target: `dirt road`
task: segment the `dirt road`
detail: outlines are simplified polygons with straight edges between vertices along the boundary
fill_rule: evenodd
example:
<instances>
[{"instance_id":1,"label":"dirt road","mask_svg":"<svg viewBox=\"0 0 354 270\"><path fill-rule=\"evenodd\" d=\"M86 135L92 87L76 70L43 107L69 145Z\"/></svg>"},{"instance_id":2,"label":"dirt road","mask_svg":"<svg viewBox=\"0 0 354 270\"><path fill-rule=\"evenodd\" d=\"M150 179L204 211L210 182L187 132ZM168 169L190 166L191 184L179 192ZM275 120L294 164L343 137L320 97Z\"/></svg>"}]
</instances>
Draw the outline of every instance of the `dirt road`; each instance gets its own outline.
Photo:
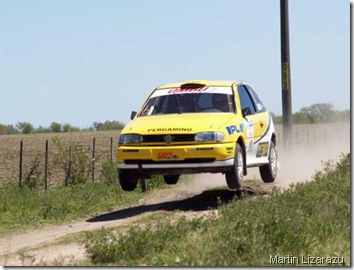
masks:
<instances>
[{"instance_id":1,"label":"dirt road","mask_svg":"<svg viewBox=\"0 0 354 270\"><path fill-rule=\"evenodd\" d=\"M98 229L104 227L118 227L123 230L136 223L142 218L163 211L174 211L176 218L183 216L190 218L217 213L217 199L221 199L226 202L238 194L227 189L215 191L208 191L211 187L222 186L226 185L223 175L202 174L197 176L190 184L178 184L168 191L155 191L150 193L135 205L130 207L103 214L72 223L58 226L49 226L25 233L9 235L0 239L0 265L8 266L53 265L67 265L85 258L85 250L82 245L73 243L67 244L58 244L58 240L66 236L79 232ZM323 145L298 145L290 149L279 149L279 165L278 176L275 182L271 184L262 184L257 168L250 169L246 179L260 179L258 183L243 186L243 191L254 195L255 189L262 194L268 194L274 186L286 189L290 184L302 181L310 181L315 171L322 169L322 161L332 160L336 161L340 159L340 154L350 152L349 136L347 141L327 143Z\"/></svg>"}]
</instances>

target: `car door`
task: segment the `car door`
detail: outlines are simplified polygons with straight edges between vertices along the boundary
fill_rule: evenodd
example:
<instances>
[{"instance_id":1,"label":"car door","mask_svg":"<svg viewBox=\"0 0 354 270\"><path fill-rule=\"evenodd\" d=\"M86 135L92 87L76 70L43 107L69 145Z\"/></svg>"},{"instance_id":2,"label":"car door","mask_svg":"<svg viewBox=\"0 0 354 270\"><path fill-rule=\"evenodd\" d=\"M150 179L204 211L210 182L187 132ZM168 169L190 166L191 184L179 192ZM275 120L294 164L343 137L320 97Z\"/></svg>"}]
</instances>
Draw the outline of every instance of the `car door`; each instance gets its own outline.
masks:
<instances>
[{"instance_id":1,"label":"car door","mask_svg":"<svg viewBox=\"0 0 354 270\"><path fill-rule=\"evenodd\" d=\"M262 137L265 133L269 123L268 113L265 107L253 89L247 85L243 84L238 86L238 91L243 117L244 115L244 122L247 130L246 139L247 163L257 163L256 159L257 159L256 155L257 149L258 144L257 143Z\"/></svg>"},{"instance_id":2,"label":"car door","mask_svg":"<svg viewBox=\"0 0 354 270\"><path fill-rule=\"evenodd\" d=\"M256 92L250 85L245 85L246 89L247 89L250 96L255 107L255 112L252 117L255 123L254 130L254 134L255 142L259 141L266 133L268 129L270 123L268 122L270 121L269 114L265 106Z\"/></svg>"}]
</instances>

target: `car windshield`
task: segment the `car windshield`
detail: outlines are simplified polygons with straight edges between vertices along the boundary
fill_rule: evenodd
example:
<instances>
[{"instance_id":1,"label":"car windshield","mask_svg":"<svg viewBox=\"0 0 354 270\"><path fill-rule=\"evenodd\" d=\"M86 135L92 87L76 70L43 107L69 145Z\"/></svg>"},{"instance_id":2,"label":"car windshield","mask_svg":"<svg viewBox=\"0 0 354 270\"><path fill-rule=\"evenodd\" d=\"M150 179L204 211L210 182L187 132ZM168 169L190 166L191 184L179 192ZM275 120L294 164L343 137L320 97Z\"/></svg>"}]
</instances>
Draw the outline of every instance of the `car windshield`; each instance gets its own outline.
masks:
<instances>
[{"instance_id":1,"label":"car windshield","mask_svg":"<svg viewBox=\"0 0 354 270\"><path fill-rule=\"evenodd\" d=\"M165 114L197 113L231 113L235 112L235 109L231 87L204 87L200 88L178 88L155 90L143 107L138 116L145 116Z\"/></svg>"}]
</instances>

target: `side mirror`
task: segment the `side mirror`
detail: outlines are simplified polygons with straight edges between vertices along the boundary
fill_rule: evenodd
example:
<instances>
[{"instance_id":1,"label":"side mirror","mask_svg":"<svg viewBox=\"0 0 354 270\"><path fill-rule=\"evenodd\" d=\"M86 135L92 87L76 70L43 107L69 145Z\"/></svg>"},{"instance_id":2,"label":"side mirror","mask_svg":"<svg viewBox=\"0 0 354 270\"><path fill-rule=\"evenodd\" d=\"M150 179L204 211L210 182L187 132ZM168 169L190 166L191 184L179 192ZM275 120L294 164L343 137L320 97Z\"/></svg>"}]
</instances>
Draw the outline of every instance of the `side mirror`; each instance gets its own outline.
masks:
<instances>
[{"instance_id":1,"label":"side mirror","mask_svg":"<svg viewBox=\"0 0 354 270\"><path fill-rule=\"evenodd\" d=\"M137 113L136 111L132 111L131 114L130 118L132 121L135 117Z\"/></svg>"},{"instance_id":2,"label":"side mirror","mask_svg":"<svg viewBox=\"0 0 354 270\"><path fill-rule=\"evenodd\" d=\"M245 117L250 114L250 110L249 107L245 107L247 108L242 109L242 116Z\"/></svg>"}]
</instances>

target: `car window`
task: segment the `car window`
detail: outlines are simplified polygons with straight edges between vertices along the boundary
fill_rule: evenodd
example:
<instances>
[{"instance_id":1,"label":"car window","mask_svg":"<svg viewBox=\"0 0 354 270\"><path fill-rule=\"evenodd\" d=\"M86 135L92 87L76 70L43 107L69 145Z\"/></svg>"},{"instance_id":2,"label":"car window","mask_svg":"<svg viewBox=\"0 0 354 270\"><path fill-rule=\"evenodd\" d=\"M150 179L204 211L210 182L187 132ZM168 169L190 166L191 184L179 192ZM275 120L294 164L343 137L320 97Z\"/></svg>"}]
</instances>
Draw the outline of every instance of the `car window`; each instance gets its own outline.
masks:
<instances>
[{"instance_id":1,"label":"car window","mask_svg":"<svg viewBox=\"0 0 354 270\"><path fill-rule=\"evenodd\" d=\"M173 89L159 90L154 92L145 104L139 114L139 116L147 116L161 114L188 113L214 112L217 113L233 113L235 109L232 92L231 88L223 87L207 87L200 90Z\"/></svg>"},{"instance_id":2,"label":"car window","mask_svg":"<svg viewBox=\"0 0 354 270\"><path fill-rule=\"evenodd\" d=\"M266 111L266 108L264 104L256 92L251 86L247 85L248 86L244 86L249 90L250 93L253 97L256 102L256 106L257 112L262 112Z\"/></svg>"},{"instance_id":3,"label":"car window","mask_svg":"<svg viewBox=\"0 0 354 270\"><path fill-rule=\"evenodd\" d=\"M249 111L248 114L253 114L256 112L256 108L248 91L243 84L238 87L239 98L240 96L241 109L243 110L247 107Z\"/></svg>"}]
</instances>

